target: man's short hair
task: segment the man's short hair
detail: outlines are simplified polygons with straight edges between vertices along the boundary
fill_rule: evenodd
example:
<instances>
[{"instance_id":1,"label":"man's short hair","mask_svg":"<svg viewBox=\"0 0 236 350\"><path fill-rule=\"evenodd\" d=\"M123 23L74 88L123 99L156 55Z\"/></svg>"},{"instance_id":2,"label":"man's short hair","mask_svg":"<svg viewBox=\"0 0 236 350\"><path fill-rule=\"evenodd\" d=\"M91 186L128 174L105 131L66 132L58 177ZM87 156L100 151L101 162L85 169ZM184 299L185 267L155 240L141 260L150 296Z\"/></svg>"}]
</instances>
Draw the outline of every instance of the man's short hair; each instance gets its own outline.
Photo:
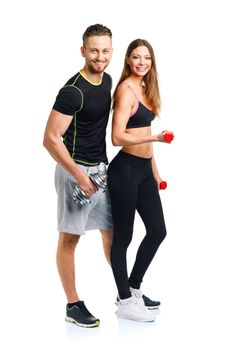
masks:
<instances>
[{"instance_id":1,"label":"man's short hair","mask_svg":"<svg viewBox=\"0 0 236 350\"><path fill-rule=\"evenodd\" d=\"M110 37L110 38L112 37L112 33L110 29L103 25L99 24L95 24L88 27L85 31L82 37L83 41L83 46L85 46L86 40L88 37L95 36L104 36L106 35Z\"/></svg>"}]
</instances>

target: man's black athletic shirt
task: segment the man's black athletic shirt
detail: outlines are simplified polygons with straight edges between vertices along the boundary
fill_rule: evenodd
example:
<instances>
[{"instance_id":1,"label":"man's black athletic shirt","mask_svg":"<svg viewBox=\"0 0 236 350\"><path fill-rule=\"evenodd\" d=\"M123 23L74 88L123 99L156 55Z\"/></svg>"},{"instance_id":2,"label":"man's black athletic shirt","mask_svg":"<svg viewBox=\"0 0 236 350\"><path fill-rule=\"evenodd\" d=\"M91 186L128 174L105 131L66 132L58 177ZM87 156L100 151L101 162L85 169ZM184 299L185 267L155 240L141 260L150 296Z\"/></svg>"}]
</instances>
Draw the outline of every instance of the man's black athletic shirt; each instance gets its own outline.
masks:
<instances>
[{"instance_id":1,"label":"man's black athletic shirt","mask_svg":"<svg viewBox=\"0 0 236 350\"><path fill-rule=\"evenodd\" d=\"M111 77L106 73L103 74L102 82L99 84L94 84L87 80L80 72L74 75L59 92L53 107L53 109L64 114L73 116L72 122L63 136L63 141L73 160L77 163L90 166L96 165L101 162L108 163L106 152L106 128L110 111L111 97Z\"/></svg>"}]
</instances>

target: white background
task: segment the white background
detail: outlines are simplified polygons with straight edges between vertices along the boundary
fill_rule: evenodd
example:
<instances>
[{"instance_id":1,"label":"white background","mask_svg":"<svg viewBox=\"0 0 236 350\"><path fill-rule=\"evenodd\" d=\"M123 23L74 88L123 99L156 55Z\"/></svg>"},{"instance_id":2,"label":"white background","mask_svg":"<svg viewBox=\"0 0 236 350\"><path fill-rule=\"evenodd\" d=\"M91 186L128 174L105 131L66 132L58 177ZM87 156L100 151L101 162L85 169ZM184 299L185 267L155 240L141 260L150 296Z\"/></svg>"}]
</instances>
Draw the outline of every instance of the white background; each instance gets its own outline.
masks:
<instances>
[{"instance_id":1,"label":"white background","mask_svg":"<svg viewBox=\"0 0 236 350\"><path fill-rule=\"evenodd\" d=\"M105 0L75 1L12 1L8 0L0 8L1 56L1 222L0 267L1 271L0 328L2 349L37 349L50 348L61 349L122 348L179 349L235 349L236 344L234 335L236 307L235 268L235 134L233 125L236 115L235 101L236 55L234 35L236 31L234 1L187 0L139 1L114 2ZM143 291L152 298L161 300L162 306L154 325L116 320L114 302L116 291L111 271L104 258L99 232L91 231L81 240L76 253L77 283L80 295L92 312L101 319L101 328L88 330L64 323L65 298L56 269L55 256L57 242L56 219L56 197L53 181L55 163L42 146L44 128L56 95L60 87L83 66L80 50L82 33L90 24L101 23L112 29L114 54L107 72L111 74L115 85L121 72L125 51L130 41L139 37L147 39L155 50L159 74L162 99L161 120L154 123L154 133L166 129L174 130L176 138L171 145L154 144L156 159L161 176L168 182L168 190L161 192L168 234L144 278ZM145 231L137 215L135 223L135 235L128 252L130 270L139 243ZM110 123L107 138L109 160L119 151L110 144Z\"/></svg>"}]
</instances>

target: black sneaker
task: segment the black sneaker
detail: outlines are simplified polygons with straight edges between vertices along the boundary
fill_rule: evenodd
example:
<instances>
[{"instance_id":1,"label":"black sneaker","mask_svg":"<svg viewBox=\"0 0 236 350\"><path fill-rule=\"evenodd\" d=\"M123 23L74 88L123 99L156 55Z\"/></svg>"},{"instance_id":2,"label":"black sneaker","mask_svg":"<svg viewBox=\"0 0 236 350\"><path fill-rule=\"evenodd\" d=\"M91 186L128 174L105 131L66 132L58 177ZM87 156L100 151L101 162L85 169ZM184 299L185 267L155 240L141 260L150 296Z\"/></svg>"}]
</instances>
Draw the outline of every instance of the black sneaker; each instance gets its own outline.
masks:
<instances>
[{"instance_id":1,"label":"black sneaker","mask_svg":"<svg viewBox=\"0 0 236 350\"><path fill-rule=\"evenodd\" d=\"M146 307L150 310L158 309L160 307L161 303L158 301L154 301L144 295L142 295L143 300ZM117 305L118 307L119 298L118 296L115 303L115 305Z\"/></svg>"},{"instance_id":2,"label":"black sneaker","mask_svg":"<svg viewBox=\"0 0 236 350\"><path fill-rule=\"evenodd\" d=\"M161 303L158 301L154 301L147 297L148 296L143 295L142 298L143 296L144 303L146 307L150 310L154 309L158 309L160 307Z\"/></svg>"},{"instance_id":3,"label":"black sneaker","mask_svg":"<svg viewBox=\"0 0 236 350\"><path fill-rule=\"evenodd\" d=\"M100 324L100 320L94 317L88 310L85 305L83 301L80 301L71 307L66 306L66 315L65 320L72 323L76 324L77 326L90 328L94 327L98 327Z\"/></svg>"}]
</instances>

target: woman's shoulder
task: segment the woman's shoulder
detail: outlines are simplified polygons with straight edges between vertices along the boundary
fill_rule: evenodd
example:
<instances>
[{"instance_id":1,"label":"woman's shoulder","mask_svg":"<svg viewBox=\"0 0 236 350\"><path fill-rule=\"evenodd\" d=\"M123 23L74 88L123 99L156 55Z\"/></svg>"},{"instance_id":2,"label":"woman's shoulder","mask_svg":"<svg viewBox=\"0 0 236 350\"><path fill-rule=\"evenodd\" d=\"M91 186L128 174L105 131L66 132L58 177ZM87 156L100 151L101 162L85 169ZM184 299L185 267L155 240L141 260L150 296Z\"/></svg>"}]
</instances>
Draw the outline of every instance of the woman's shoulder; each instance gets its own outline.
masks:
<instances>
[{"instance_id":1,"label":"woman's shoulder","mask_svg":"<svg viewBox=\"0 0 236 350\"><path fill-rule=\"evenodd\" d=\"M127 83L125 79L124 81L119 84L117 88L116 94L116 98L125 98L123 97L129 98L133 97L133 93L129 86L128 81Z\"/></svg>"}]
</instances>

